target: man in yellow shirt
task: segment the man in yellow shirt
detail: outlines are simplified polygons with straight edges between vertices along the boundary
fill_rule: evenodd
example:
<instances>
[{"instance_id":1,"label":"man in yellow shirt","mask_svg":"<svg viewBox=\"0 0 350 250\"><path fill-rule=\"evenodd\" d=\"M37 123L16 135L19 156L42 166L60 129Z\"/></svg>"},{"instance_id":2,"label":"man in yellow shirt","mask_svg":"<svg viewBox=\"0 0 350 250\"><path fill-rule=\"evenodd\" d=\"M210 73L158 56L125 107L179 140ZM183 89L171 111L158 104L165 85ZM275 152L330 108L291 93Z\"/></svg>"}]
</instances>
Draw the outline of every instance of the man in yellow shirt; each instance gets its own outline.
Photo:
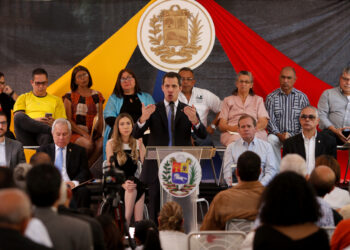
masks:
<instances>
[{"instance_id":1,"label":"man in yellow shirt","mask_svg":"<svg viewBox=\"0 0 350 250\"><path fill-rule=\"evenodd\" d=\"M24 146L35 145L44 145L52 142L51 127L55 119L62 118L66 118L66 114L63 102L59 97L49 94L46 91L48 84L48 74L44 69L38 68L33 70L31 83L33 90L19 96L14 106L14 126L17 139L22 142Z\"/></svg>"}]
</instances>

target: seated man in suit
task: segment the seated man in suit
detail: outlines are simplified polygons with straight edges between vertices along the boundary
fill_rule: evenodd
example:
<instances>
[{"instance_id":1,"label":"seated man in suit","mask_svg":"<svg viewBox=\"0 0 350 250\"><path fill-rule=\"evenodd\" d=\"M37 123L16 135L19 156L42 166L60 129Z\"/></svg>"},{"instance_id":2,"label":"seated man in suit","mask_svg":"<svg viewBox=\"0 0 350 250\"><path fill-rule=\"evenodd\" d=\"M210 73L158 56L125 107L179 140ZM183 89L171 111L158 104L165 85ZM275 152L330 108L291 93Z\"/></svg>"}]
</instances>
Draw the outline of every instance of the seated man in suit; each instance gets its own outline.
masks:
<instances>
[{"instance_id":1,"label":"seated man in suit","mask_svg":"<svg viewBox=\"0 0 350 250\"><path fill-rule=\"evenodd\" d=\"M201 122L194 106L188 106L178 100L178 96L181 90L181 79L178 73L173 72L169 72L164 75L162 85L162 90L164 94L164 100L156 104L151 104L145 107L142 103L142 114L138 121L135 125L132 133L135 138L140 138L149 127L151 132L148 141L148 146L191 146L191 128L197 137L204 139L207 135L205 127ZM140 178L142 182L148 185L150 196L149 210L150 218L156 221L160 207L160 195L157 164L155 160L153 161L145 161Z\"/></svg>"},{"instance_id":2,"label":"seated man in suit","mask_svg":"<svg viewBox=\"0 0 350 250\"><path fill-rule=\"evenodd\" d=\"M231 219L241 219L254 220L258 213L258 203L265 187L258 181L261 170L260 166L261 162L260 157L255 153L251 151L246 151L239 156L237 163L236 173L238 181L238 184L224 191L222 191L216 195L210 205L209 210L205 217L200 230L225 230L226 222Z\"/></svg>"},{"instance_id":3,"label":"seated man in suit","mask_svg":"<svg viewBox=\"0 0 350 250\"><path fill-rule=\"evenodd\" d=\"M26 162L22 144L18 141L6 137L7 127L8 129L7 122L7 118L6 114L1 111L0 112L0 166L6 166L10 168L10 169L14 169L15 168L17 164Z\"/></svg>"},{"instance_id":4,"label":"seated man in suit","mask_svg":"<svg viewBox=\"0 0 350 250\"><path fill-rule=\"evenodd\" d=\"M36 243L23 235L27 227L29 221L31 217L31 204L29 199L27 195L23 192L18 189L4 189L0 191L0 243L0 249L24 249L41 250L50 249L42 245Z\"/></svg>"},{"instance_id":5,"label":"seated man in suit","mask_svg":"<svg viewBox=\"0 0 350 250\"><path fill-rule=\"evenodd\" d=\"M261 172L259 178L259 180L265 187L279 171L279 166L272 148L271 144L265 141L260 139L255 136L256 132L257 123L255 119L251 115L245 114L239 118L238 123L238 132L241 138L236 141L229 144L225 152L224 157L224 161L223 172L225 181L228 186L232 186L232 177L234 177L234 182L236 182L235 174L231 169L236 167L239 156L244 152L249 150L255 153L260 156L261 162Z\"/></svg>"},{"instance_id":6,"label":"seated man in suit","mask_svg":"<svg viewBox=\"0 0 350 250\"><path fill-rule=\"evenodd\" d=\"M55 119L62 118L66 118L66 114L62 99L56 96L47 93L48 81L48 74L44 69L38 68L33 71L31 83L33 90L27 93L25 93L19 96L14 106L14 121L15 133L18 140L22 142L24 146L43 145L52 142L51 127Z\"/></svg>"},{"instance_id":7,"label":"seated man in suit","mask_svg":"<svg viewBox=\"0 0 350 250\"><path fill-rule=\"evenodd\" d=\"M64 183L58 170L53 165L47 164L42 164L34 167L28 172L26 182L27 191L32 202L35 207L34 216L42 221L46 228L55 249L78 250L93 249L91 230L88 223L75 218L58 214L57 209L59 202L65 194Z\"/></svg>"},{"instance_id":8,"label":"seated man in suit","mask_svg":"<svg viewBox=\"0 0 350 250\"><path fill-rule=\"evenodd\" d=\"M73 194L78 207L89 207L90 203L90 194L87 188L83 186L76 188L79 184L90 179L91 175L88 166L86 151L83 147L70 143L71 131L71 125L69 121L63 118L59 118L53 123L52 130L52 134L54 141L54 143L41 146L38 150L38 152L44 152L48 154L58 170L60 171L62 178L72 189L75 188Z\"/></svg>"},{"instance_id":9,"label":"seated man in suit","mask_svg":"<svg viewBox=\"0 0 350 250\"><path fill-rule=\"evenodd\" d=\"M317 126L319 122L319 118L317 109L312 106L308 106L301 110L301 114L299 120L302 128L302 132L286 140L283 146L283 156L290 153L294 153L298 154L306 160L308 171L310 175L315 166L315 158L323 154L331 155L336 158L337 154L337 146L335 138L323 131L317 133Z\"/></svg>"}]
</instances>

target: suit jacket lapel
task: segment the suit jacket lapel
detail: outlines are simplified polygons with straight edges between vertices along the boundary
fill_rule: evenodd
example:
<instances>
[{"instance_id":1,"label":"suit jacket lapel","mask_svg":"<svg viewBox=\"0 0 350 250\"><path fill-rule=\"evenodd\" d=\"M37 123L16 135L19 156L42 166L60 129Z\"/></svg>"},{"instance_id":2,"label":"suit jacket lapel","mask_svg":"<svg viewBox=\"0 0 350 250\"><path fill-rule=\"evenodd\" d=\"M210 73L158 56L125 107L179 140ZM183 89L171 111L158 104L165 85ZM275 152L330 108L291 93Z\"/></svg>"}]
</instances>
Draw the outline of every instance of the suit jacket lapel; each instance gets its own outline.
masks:
<instances>
[{"instance_id":1,"label":"suit jacket lapel","mask_svg":"<svg viewBox=\"0 0 350 250\"><path fill-rule=\"evenodd\" d=\"M180 118L182 114L181 115L182 109L183 109L185 105L180 102L179 101L176 112L175 120L174 124L176 125Z\"/></svg>"},{"instance_id":2,"label":"suit jacket lapel","mask_svg":"<svg viewBox=\"0 0 350 250\"><path fill-rule=\"evenodd\" d=\"M5 149L6 165L8 167L10 167L11 159L11 154L12 150L11 145L8 140L7 141L5 137Z\"/></svg>"},{"instance_id":3,"label":"suit jacket lapel","mask_svg":"<svg viewBox=\"0 0 350 250\"><path fill-rule=\"evenodd\" d=\"M306 159L306 152L304 140L301 132L298 136L298 141L297 145L303 146L302 147L301 149L300 147L300 152L302 157L305 159Z\"/></svg>"},{"instance_id":4,"label":"suit jacket lapel","mask_svg":"<svg viewBox=\"0 0 350 250\"><path fill-rule=\"evenodd\" d=\"M167 115L165 106L164 101L163 101L161 102L160 102L158 107L159 111L159 114L163 123L166 128L168 125Z\"/></svg>"},{"instance_id":5,"label":"suit jacket lapel","mask_svg":"<svg viewBox=\"0 0 350 250\"><path fill-rule=\"evenodd\" d=\"M315 158L320 155L322 154L322 139L319 132L318 134L317 132L317 135L315 141Z\"/></svg>"}]
</instances>

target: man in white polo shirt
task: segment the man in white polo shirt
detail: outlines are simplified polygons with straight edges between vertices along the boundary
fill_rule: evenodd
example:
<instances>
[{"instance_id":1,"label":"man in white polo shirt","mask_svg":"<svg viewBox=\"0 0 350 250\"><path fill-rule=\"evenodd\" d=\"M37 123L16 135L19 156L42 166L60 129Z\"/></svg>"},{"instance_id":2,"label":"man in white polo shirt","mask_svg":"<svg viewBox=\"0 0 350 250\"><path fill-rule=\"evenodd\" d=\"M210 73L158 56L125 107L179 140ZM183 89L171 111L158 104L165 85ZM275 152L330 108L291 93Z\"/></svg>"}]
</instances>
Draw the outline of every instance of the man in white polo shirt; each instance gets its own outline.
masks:
<instances>
[{"instance_id":1,"label":"man in white polo shirt","mask_svg":"<svg viewBox=\"0 0 350 250\"><path fill-rule=\"evenodd\" d=\"M181 82L182 90L179 95L178 99L182 102L190 106L194 105L199 116L201 121L206 127L208 134L205 139L201 139L194 135L192 135L196 146L212 146L213 144L209 134L213 134L218 124L218 116L220 112L221 108L221 102L220 98L211 92L205 89L194 87L196 81L194 77L193 71L188 67L184 67L179 70L179 74L181 78ZM208 117L209 111L213 111L216 115L215 119L208 125Z\"/></svg>"}]
</instances>

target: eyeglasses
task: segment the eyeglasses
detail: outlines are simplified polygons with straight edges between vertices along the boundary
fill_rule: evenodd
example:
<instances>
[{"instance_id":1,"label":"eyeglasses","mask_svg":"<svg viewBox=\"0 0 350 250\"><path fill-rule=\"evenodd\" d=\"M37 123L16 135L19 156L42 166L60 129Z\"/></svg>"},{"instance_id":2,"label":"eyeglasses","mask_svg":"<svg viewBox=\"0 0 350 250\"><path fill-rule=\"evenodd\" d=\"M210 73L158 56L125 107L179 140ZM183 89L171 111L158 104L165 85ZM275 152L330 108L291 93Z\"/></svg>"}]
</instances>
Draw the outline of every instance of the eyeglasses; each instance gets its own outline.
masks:
<instances>
[{"instance_id":1,"label":"eyeglasses","mask_svg":"<svg viewBox=\"0 0 350 250\"><path fill-rule=\"evenodd\" d=\"M316 118L316 116L314 115L309 115L303 114L299 117L302 119L306 120L307 118L311 120L315 120Z\"/></svg>"},{"instance_id":2,"label":"eyeglasses","mask_svg":"<svg viewBox=\"0 0 350 250\"><path fill-rule=\"evenodd\" d=\"M0 121L0 125L7 125L7 121L2 121L1 123Z\"/></svg>"},{"instance_id":3,"label":"eyeglasses","mask_svg":"<svg viewBox=\"0 0 350 250\"><path fill-rule=\"evenodd\" d=\"M195 79L190 77L186 78L185 77L180 79L182 80L180 81L192 81Z\"/></svg>"},{"instance_id":4,"label":"eyeglasses","mask_svg":"<svg viewBox=\"0 0 350 250\"><path fill-rule=\"evenodd\" d=\"M44 85L48 83L48 81L45 81L41 82L34 82L35 85Z\"/></svg>"},{"instance_id":5,"label":"eyeglasses","mask_svg":"<svg viewBox=\"0 0 350 250\"><path fill-rule=\"evenodd\" d=\"M123 82L128 81L133 79L133 77L131 76L129 76L125 78L121 78L121 82Z\"/></svg>"},{"instance_id":6,"label":"eyeglasses","mask_svg":"<svg viewBox=\"0 0 350 250\"><path fill-rule=\"evenodd\" d=\"M87 78L89 76L88 73L83 73L85 74L77 75L76 78L81 79Z\"/></svg>"}]
</instances>

